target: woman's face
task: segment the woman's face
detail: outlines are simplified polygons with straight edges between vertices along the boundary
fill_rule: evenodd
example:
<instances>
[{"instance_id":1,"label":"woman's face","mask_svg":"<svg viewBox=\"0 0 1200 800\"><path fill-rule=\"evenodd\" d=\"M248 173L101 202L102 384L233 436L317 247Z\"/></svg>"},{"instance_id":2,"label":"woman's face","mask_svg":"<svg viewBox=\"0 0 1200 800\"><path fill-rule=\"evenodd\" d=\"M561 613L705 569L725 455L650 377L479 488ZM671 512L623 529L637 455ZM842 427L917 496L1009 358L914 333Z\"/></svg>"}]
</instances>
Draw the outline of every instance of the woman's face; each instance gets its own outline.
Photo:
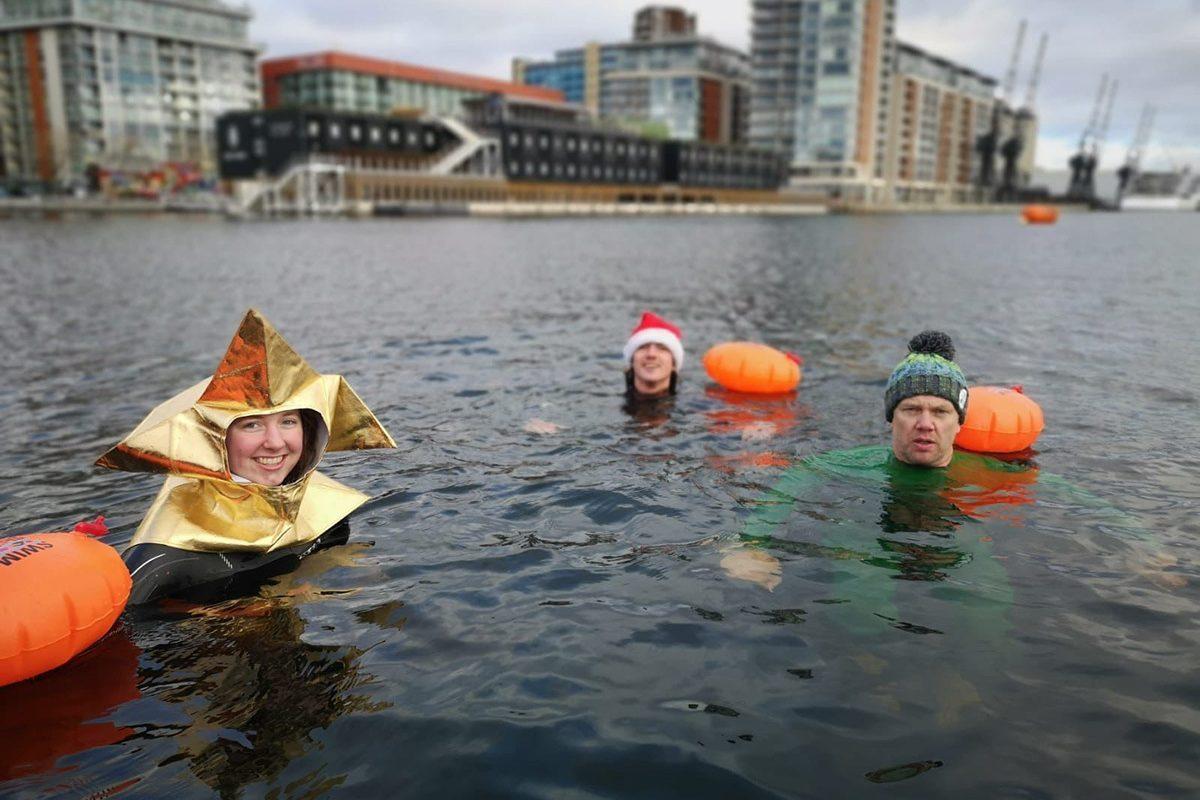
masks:
<instances>
[{"instance_id":1,"label":"woman's face","mask_svg":"<svg viewBox=\"0 0 1200 800\"><path fill-rule=\"evenodd\" d=\"M268 486L281 485L303 456L304 437L300 414L297 410L265 415L240 417L231 424L226 435L230 472L255 483Z\"/></svg>"}]
</instances>

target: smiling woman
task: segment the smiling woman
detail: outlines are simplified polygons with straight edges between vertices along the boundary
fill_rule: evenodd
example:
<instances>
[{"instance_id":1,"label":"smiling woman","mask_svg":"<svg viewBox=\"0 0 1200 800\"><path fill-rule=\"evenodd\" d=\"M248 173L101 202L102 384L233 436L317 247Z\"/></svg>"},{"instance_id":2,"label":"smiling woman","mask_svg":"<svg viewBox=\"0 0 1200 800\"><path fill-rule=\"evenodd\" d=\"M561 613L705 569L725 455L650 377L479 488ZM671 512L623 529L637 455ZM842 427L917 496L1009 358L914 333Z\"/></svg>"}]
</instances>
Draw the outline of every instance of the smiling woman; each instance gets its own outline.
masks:
<instances>
[{"instance_id":1,"label":"smiling woman","mask_svg":"<svg viewBox=\"0 0 1200 800\"><path fill-rule=\"evenodd\" d=\"M306 439L301 416L302 412L297 410L265 415L254 415L238 418L230 426L226 436L229 469L235 480L240 477L250 482L270 486L276 486L294 479L292 472L304 456Z\"/></svg>"},{"instance_id":2,"label":"smiling woman","mask_svg":"<svg viewBox=\"0 0 1200 800\"><path fill-rule=\"evenodd\" d=\"M346 517L369 498L324 476L314 469L326 450L395 447L391 438L341 376L317 374L257 312L249 311L214 374L155 409L141 425L97 462L101 466L129 471L166 473L168 478L123 556L134 580L130 603L142 603L166 596L220 596L231 591L235 582L249 584L293 567L298 560L318 548L346 540Z\"/></svg>"}]
</instances>

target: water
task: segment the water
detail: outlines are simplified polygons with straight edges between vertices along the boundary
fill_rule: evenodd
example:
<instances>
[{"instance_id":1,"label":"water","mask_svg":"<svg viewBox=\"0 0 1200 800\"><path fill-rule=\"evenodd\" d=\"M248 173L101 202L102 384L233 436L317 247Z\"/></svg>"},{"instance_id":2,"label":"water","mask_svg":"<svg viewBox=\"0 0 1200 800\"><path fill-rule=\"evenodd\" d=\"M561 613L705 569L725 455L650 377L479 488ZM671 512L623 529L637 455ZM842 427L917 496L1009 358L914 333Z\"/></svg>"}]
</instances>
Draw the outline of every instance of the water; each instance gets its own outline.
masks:
<instances>
[{"instance_id":1,"label":"water","mask_svg":"<svg viewBox=\"0 0 1200 800\"><path fill-rule=\"evenodd\" d=\"M206 219L0 220L2 286L0 531L56 530L103 512L123 547L156 491L159 479L98 471L90 463L162 400L212 370L246 307L258 307L319 371L343 373L397 439L397 451L330 455L324 470L377 499L354 516L350 545L322 552L254 598L127 617L115 633L67 668L1 691L0 796L242 797L495 796L534 797L1186 797L1200 793L1200 693L1193 678L1200 638L1196 533L1200 366L1192 342L1200 308L1200 227L1192 216L1068 215L1054 228L1024 228L1009 216L539 221L433 220L232 224ZM974 383L1022 383L1049 420L1038 446L1037 502L950 526L940 539L950 550L989 541L987 553L910 581L804 548L830 542L876 547L880 494L858 485L823 486L779 534L792 545L764 549L780 578L773 591L722 568L756 500L801 456L887 440L880 404L885 380L910 335L927 326L950 331ZM635 418L621 410L620 347L643 307L680 323L689 355L675 408ZM806 357L805 379L795 397L751 402L710 390L698 361L709 344L736 338L762 340ZM994 598L995 628L971 628L972 604ZM1173 557L1175 565L1148 564L1147 552ZM1149 539L1129 538L1129 518Z\"/></svg>"}]
</instances>

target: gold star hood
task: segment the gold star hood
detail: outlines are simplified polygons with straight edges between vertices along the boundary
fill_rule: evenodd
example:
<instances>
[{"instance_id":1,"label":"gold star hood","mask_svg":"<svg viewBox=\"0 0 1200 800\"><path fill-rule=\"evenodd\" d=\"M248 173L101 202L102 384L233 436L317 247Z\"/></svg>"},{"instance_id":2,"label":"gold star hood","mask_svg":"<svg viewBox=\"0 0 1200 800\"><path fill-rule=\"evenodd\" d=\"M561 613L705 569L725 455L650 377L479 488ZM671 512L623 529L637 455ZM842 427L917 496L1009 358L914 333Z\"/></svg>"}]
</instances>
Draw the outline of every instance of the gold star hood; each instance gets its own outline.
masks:
<instances>
[{"instance_id":1,"label":"gold star hood","mask_svg":"<svg viewBox=\"0 0 1200 800\"><path fill-rule=\"evenodd\" d=\"M314 470L324 452L396 447L391 437L341 375L320 375L307 364L260 313L252 309L246 314L214 375L187 389L154 409L131 433L97 460L96 465L116 470L167 474L167 479L130 544L157 543L194 551L269 551L314 540L369 498ZM225 440L230 425L239 417L272 414L285 411L300 411L305 420L305 456L294 471L290 482L274 487L236 481L230 471Z\"/></svg>"}]
</instances>

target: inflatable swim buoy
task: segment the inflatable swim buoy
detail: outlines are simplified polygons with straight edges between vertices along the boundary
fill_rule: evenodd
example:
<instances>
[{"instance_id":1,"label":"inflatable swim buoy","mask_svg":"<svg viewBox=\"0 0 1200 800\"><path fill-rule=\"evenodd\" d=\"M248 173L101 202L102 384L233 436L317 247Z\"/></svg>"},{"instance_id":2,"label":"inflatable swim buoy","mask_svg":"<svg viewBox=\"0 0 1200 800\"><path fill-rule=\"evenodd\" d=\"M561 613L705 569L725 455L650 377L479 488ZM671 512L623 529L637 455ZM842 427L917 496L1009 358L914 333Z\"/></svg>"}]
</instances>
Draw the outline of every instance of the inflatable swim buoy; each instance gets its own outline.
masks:
<instances>
[{"instance_id":1,"label":"inflatable swim buoy","mask_svg":"<svg viewBox=\"0 0 1200 800\"><path fill-rule=\"evenodd\" d=\"M720 385L733 391L752 393L782 393L794 390L802 378L801 367L802 361L798 356L761 344L746 342L728 342L711 347L703 357L703 363L709 376Z\"/></svg>"},{"instance_id":2,"label":"inflatable swim buoy","mask_svg":"<svg viewBox=\"0 0 1200 800\"><path fill-rule=\"evenodd\" d=\"M1008 453L1017 452L1031 448L1044 428L1043 412L1037 403L1023 394L1023 389L1019 385L1008 388L989 386L970 387L966 418L954 443L964 449L986 453Z\"/></svg>"},{"instance_id":3,"label":"inflatable swim buoy","mask_svg":"<svg viewBox=\"0 0 1200 800\"><path fill-rule=\"evenodd\" d=\"M1024 221L1029 224L1052 224L1056 222L1059 214L1057 208L1053 206L1037 204L1026 205L1022 210L1022 217Z\"/></svg>"},{"instance_id":4,"label":"inflatable swim buoy","mask_svg":"<svg viewBox=\"0 0 1200 800\"><path fill-rule=\"evenodd\" d=\"M10 536L0 540L0 686L20 681L61 666L106 634L124 609L131 587L131 577L117 552L111 547L79 531Z\"/></svg>"}]
</instances>

